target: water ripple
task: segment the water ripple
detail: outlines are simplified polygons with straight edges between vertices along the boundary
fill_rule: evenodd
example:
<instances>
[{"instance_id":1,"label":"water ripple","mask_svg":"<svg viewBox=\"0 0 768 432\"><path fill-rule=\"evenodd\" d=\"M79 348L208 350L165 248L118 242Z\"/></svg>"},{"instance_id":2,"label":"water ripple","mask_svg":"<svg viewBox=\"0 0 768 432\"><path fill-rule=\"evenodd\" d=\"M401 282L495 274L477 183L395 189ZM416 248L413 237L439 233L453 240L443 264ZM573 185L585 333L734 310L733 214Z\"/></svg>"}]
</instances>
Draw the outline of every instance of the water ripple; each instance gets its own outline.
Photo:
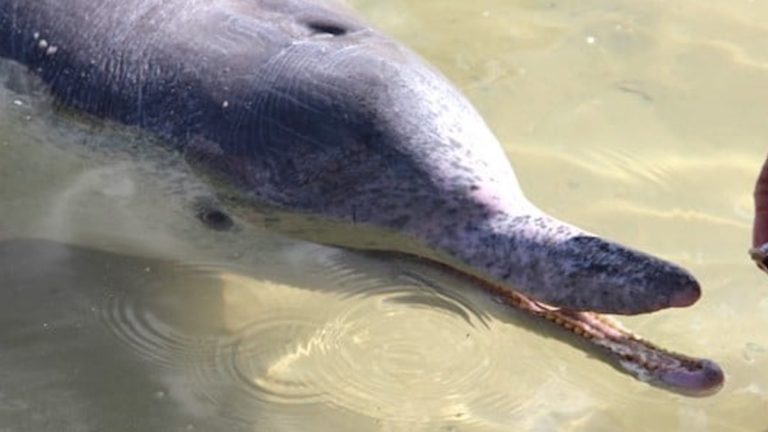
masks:
<instances>
[{"instance_id":1,"label":"water ripple","mask_svg":"<svg viewBox=\"0 0 768 432\"><path fill-rule=\"evenodd\" d=\"M386 260L329 248L306 248L303 253L293 254L293 264L307 270L299 287L224 273L214 275L181 266L173 267L197 280L204 274L204 289L175 287L149 289L109 296L98 312L105 325L138 355L161 366L185 373L197 395L216 407L226 407L230 415L251 420L254 413L267 409L275 415L289 410L295 416L319 406L332 407L348 414L387 421L449 424L487 423L496 411L508 416L525 410L529 403L530 390L538 385L540 377L520 371L540 370L540 351L521 342L518 328L500 322L487 311L499 307L483 292L431 268L398 259ZM194 310L204 304L206 310Z\"/></svg>"},{"instance_id":2,"label":"water ripple","mask_svg":"<svg viewBox=\"0 0 768 432\"><path fill-rule=\"evenodd\" d=\"M316 390L311 384L311 377L305 376L304 372L292 367L293 363L306 356L311 356L313 347L304 343L314 330L314 325L300 320L282 319L275 319L256 323L225 341L220 341L212 353L212 368L198 369L198 376L207 381L216 382L226 381L234 387L246 392L249 397L266 402L287 404L316 403L322 396L322 392Z\"/></svg>"},{"instance_id":3,"label":"water ripple","mask_svg":"<svg viewBox=\"0 0 768 432\"><path fill-rule=\"evenodd\" d=\"M170 324L165 322L151 310L145 302L139 297L119 293L110 295L106 298L104 304L95 311L103 323L123 342L142 357L158 365L169 367L177 365L179 360L189 354L198 344L196 339Z\"/></svg>"}]
</instances>

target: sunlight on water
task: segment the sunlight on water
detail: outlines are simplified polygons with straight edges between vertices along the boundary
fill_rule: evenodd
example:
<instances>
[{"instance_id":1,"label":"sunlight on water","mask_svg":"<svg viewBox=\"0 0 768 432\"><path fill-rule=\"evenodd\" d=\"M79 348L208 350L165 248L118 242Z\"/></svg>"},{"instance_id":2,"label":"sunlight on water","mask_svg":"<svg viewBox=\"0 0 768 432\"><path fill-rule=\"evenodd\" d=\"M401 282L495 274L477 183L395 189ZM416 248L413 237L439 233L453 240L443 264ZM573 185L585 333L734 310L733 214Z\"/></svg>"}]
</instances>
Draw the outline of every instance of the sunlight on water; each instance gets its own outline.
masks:
<instances>
[{"instance_id":1,"label":"sunlight on water","mask_svg":"<svg viewBox=\"0 0 768 432\"><path fill-rule=\"evenodd\" d=\"M204 229L185 201L208 191L188 176L157 182L172 160L154 154L137 159L118 152L92 151L118 141L142 152L152 147L150 139L60 113L14 66L0 67L0 258L0 431L10 430L391 431L614 431L619 430L768 431L768 281L748 261L752 185L766 152L768 108L768 4L749 0L711 2L503 0L354 0L353 4L380 28L421 53L465 91L503 143L527 196L544 210L591 231L679 262L696 274L705 289L703 299L692 308L621 319L631 329L666 348L716 360L727 371L726 387L713 397L694 400L652 388L614 370L544 324L519 316L462 280L414 261L345 251L297 241L240 223L234 231L218 233Z\"/></svg>"}]
</instances>

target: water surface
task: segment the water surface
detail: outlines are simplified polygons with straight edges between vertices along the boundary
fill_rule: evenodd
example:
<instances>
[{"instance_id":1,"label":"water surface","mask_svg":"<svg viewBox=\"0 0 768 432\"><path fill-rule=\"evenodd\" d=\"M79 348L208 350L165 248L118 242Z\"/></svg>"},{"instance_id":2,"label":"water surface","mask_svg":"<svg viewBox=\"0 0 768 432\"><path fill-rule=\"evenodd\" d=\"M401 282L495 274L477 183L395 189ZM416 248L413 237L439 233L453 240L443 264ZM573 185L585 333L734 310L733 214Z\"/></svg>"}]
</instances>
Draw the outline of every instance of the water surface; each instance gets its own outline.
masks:
<instances>
[{"instance_id":1,"label":"water surface","mask_svg":"<svg viewBox=\"0 0 768 432\"><path fill-rule=\"evenodd\" d=\"M353 2L372 22L426 56L467 94L500 138L530 199L548 212L587 229L678 262L698 275L705 295L695 307L621 320L629 327L665 347L718 361L728 374L725 388L714 397L693 399L666 393L622 375L542 324L522 318L463 281L416 263L390 257L368 256L290 239L260 226L239 225L233 232L214 232L203 228L173 186L187 177L161 184L150 174L160 171L150 155L144 160L88 149L149 140L56 110L30 81L4 64L0 80L0 308L0 431L75 431L327 431L595 431L640 430L751 431L768 429L768 330L768 281L748 261L752 184L766 152L768 107L768 4L751 1L646 1L358 0Z\"/></svg>"}]
</instances>

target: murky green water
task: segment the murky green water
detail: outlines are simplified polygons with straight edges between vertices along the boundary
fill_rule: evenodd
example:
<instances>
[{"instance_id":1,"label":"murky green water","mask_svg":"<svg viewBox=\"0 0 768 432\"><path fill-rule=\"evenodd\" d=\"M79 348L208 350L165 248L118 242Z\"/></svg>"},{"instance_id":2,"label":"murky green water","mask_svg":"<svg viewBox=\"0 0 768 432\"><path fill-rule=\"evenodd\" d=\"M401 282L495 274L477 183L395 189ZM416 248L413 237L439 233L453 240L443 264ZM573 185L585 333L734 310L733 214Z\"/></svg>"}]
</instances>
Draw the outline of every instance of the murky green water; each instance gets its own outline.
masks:
<instances>
[{"instance_id":1,"label":"murky green water","mask_svg":"<svg viewBox=\"0 0 768 432\"><path fill-rule=\"evenodd\" d=\"M755 431L768 430L768 280L748 262L751 189L768 144L768 4L755 1L529 1L488 0L380 1L358 0L353 2L376 24L426 56L466 92L501 139L531 200L552 214L590 230L676 261L695 272L706 293L695 307L622 320L634 330L664 346L718 361L728 374L725 388L713 398L691 399L666 393L624 376L532 321L523 319L466 284L416 263L357 254L288 239L259 227L240 226L233 232L216 233L203 228L171 187L156 181L153 162L88 152L88 148L141 139L97 125L86 125L51 109L45 96L30 94L26 81L4 67L0 97L0 431L510 431L605 431L628 430Z\"/></svg>"}]
</instances>

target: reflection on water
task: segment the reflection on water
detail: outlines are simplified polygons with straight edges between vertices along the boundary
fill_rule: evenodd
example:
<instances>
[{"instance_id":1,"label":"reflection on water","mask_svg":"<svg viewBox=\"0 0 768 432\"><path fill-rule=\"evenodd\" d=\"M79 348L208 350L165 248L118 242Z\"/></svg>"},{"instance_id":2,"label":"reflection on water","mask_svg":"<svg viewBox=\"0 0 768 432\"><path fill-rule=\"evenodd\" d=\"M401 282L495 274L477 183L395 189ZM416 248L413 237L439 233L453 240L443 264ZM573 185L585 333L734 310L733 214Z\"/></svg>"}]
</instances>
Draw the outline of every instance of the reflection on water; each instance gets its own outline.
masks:
<instances>
[{"instance_id":1,"label":"reflection on water","mask_svg":"<svg viewBox=\"0 0 768 432\"><path fill-rule=\"evenodd\" d=\"M416 263L357 254L295 241L241 223L229 233L204 230L186 202L208 192L184 175L158 183L157 172L170 173L173 167L156 165L157 154L138 160L91 150L121 141L121 148L147 139L57 112L28 80L3 65L0 82L0 294L0 430L95 430L360 431L645 430L748 431L768 429L764 408L768 398L768 293L765 279L748 260L751 188L765 153L768 88L768 5L758 2L562 1L356 0L354 4L378 25L424 54L466 92L505 144L528 196L545 210L588 229L680 262L698 275L706 294L696 307L622 320L633 329L668 348L716 359L728 373L726 387L714 398L687 399L635 382L532 322L516 316L467 284Z\"/></svg>"},{"instance_id":2,"label":"reflection on water","mask_svg":"<svg viewBox=\"0 0 768 432\"><path fill-rule=\"evenodd\" d=\"M529 391L568 370L554 355L539 359L540 351L523 345L515 316L493 300L422 264L399 260L387 262L344 251L306 244L288 244L276 252L284 258L262 263L264 280L164 261L134 257L40 240L10 240L0 243L0 274L4 282L0 338L10 350L0 361L7 397L2 406L8 419L40 431L51 419L65 416L72 425L85 425L94 430L112 429L140 411L153 414L131 422L131 430L228 430L232 427L259 430L295 430L323 418L329 425L314 425L312 430L366 430L384 422L410 430L422 424L451 430L452 425L499 426L514 418L526 419L528 410L548 401L529 398ZM570 405L561 407L564 415L580 417L587 413ZM303 270L300 276L287 269L288 259ZM548 373L519 373L544 367ZM32 415L40 405L47 409L39 415ZM125 410L106 409L125 405Z\"/></svg>"}]
</instances>

